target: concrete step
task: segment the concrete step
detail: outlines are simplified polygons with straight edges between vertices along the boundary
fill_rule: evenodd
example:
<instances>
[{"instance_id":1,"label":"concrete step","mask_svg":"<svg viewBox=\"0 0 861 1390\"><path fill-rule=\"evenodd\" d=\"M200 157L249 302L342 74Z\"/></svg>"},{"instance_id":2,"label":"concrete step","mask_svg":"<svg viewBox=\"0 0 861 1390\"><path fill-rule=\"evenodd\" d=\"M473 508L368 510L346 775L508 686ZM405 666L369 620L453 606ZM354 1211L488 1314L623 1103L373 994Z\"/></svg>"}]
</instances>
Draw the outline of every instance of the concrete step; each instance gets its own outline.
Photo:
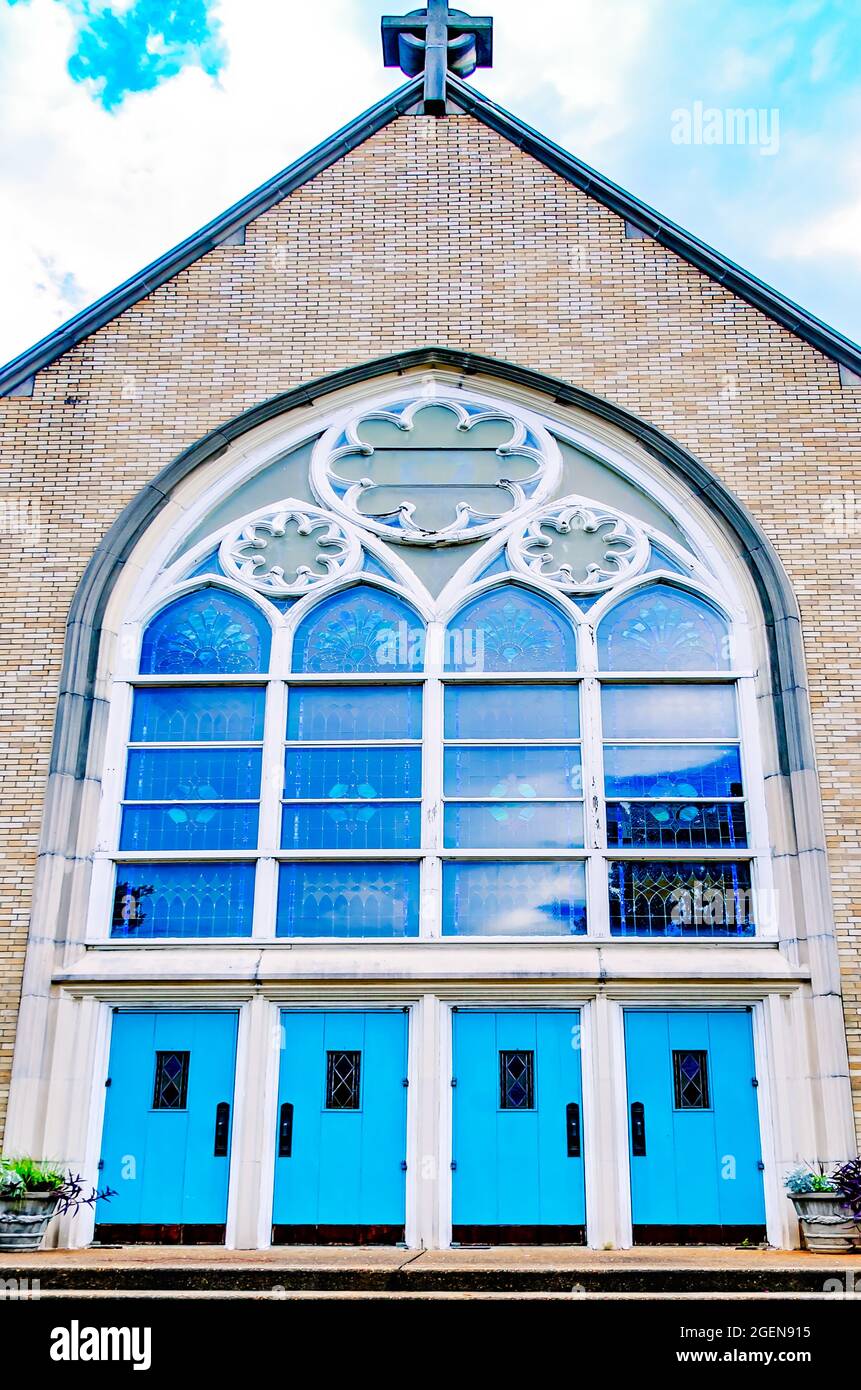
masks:
<instances>
[{"instance_id":1,"label":"concrete step","mask_svg":"<svg viewBox=\"0 0 861 1390\"><path fill-rule=\"evenodd\" d=\"M316 1258L303 1264L294 1258L281 1265L275 1258L237 1260L233 1252L202 1258L163 1259L151 1253L146 1259L114 1258L89 1250L86 1259L58 1258L57 1252L5 1260L0 1267L0 1292L25 1291L37 1279L40 1296L75 1294L242 1294L279 1298L311 1294L364 1295L558 1295L562 1297L589 1295L707 1295L822 1294L839 1284L861 1292L861 1259L799 1259L778 1261L746 1255L743 1261L704 1256L700 1261L647 1260L602 1258L594 1252L580 1263L568 1257L558 1262L500 1256L481 1261L403 1251L394 1263Z\"/></svg>"}]
</instances>

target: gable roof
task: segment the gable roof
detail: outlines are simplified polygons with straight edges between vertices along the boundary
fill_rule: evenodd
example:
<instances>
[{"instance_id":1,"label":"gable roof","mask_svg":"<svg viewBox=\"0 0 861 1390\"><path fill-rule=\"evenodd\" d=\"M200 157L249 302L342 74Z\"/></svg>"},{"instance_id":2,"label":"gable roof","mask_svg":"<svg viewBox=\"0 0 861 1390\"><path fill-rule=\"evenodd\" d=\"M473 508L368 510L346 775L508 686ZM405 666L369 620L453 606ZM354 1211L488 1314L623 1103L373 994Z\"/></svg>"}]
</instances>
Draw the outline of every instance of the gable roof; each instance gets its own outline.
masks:
<instances>
[{"instance_id":1,"label":"gable roof","mask_svg":"<svg viewBox=\"0 0 861 1390\"><path fill-rule=\"evenodd\" d=\"M447 80L449 101L457 109L476 118L566 180L836 362L861 377L861 347L617 185L450 73ZM422 98L424 76L418 76L395 91L108 294L98 300L0 369L0 395L5 395L160 286L397 118L416 109Z\"/></svg>"}]
</instances>

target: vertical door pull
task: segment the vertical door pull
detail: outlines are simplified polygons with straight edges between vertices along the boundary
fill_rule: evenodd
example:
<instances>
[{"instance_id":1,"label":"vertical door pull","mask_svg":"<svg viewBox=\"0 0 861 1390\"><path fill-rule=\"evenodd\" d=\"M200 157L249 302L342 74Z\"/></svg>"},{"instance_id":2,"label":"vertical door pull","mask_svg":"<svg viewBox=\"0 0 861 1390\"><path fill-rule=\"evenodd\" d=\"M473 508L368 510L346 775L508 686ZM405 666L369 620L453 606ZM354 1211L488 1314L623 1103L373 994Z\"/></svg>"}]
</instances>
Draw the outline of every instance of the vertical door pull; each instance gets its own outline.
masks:
<instances>
[{"instance_id":1,"label":"vertical door pull","mask_svg":"<svg viewBox=\"0 0 861 1390\"><path fill-rule=\"evenodd\" d=\"M635 1101L631 1106L631 1140L633 1156L646 1156L646 1134L644 1104Z\"/></svg>"},{"instance_id":2,"label":"vertical door pull","mask_svg":"<svg viewBox=\"0 0 861 1390\"><path fill-rule=\"evenodd\" d=\"M228 1153L230 1110L230 1105L226 1102L221 1102L216 1106L215 1133L213 1153L215 1157L226 1157Z\"/></svg>"},{"instance_id":3,"label":"vertical door pull","mask_svg":"<svg viewBox=\"0 0 861 1390\"><path fill-rule=\"evenodd\" d=\"M566 1107L567 1156L571 1158L581 1158L580 1114L579 1104L571 1101Z\"/></svg>"},{"instance_id":4,"label":"vertical door pull","mask_svg":"<svg viewBox=\"0 0 861 1390\"><path fill-rule=\"evenodd\" d=\"M293 1120L294 1107L292 1103L286 1102L280 1107L278 1154L280 1158L290 1158L292 1154Z\"/></svg>"}]
</instances>

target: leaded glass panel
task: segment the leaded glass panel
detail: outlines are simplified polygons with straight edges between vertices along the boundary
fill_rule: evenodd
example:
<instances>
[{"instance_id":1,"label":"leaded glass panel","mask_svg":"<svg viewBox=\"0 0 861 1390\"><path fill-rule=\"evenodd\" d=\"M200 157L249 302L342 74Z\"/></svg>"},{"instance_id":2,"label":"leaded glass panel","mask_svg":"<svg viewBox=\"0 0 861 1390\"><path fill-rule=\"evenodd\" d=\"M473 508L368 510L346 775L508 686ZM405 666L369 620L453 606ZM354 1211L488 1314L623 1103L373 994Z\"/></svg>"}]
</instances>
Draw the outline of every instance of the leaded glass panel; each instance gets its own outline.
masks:
<instances>
[{"instance_id":1,"label":"leaded glass panel","mask_svg":"<svg viewBox=\"0 0 861 1390\"><path fill-rule=\"evenodd\" d=\"M720 671L730 669L730 655L727 623L715 608L704 600L668 584L656 584L639 590L613 607L602 620L598 629L598 650L601 669L611 671Z\"/></svg>"},{"instance_id":2,"label":"leaded glass panel","mask_svg":"<svg viewBox=\"0 0 861 1390\"><path fill-rule=\"evenodd\" d=\"M737 745L706 744L607 744L604 751L606 796L613 798L704 798L704 799L742 796L740 753Z\"/></svg>"},{"instance_id":3,"label":"leaded glass panel","mask_svg":"<svg viewBox=\"0 0 861 1390\"><path fill-rule=\"evenodd\" d=\"M420 797L422 750L417 746L323 747L288 747L285 765L285 798L298 800L325 798L371 800Z\"/></svg>"},{"instance_id":4,"label":"leaded glass panel","mask_svg":"<svg viewBox=\"0 0 861 1390\"><path fill-rule=\"evenodd\" d=\"M185 1110L187 1105L187 1095L190 1059L190 1051L157 1051L152 1106L153 1110Z\"/></svg>"},{"instance_id":5,"label":"leaded glass panel","mask_svg":"<svg viewBox=\"0 0 861 1390\"><path fill-rule=\"evenodd\" d=\"M579 694L576 686L555 685L547 686L536 685L474 684L449 686L445 690L445 737L454 740L530 740L539 735L543 739L577 739L580 733Z\"/></svg>"},{"instance_id":6,"label":"leaded glass panel","mask_svg":"<svg viewBox=\"0 0 861 1390\"><path fill-rule=\"evenodd\" d=\"M582 776L580 748L575 746L516 746L505 745L497 747L474 746L446 747L444 758L445 794L469 798L484 797L505 800L532 800L538 798L580 797L582 793Z\"/></svg>"},{"instance_id":7,"label":"leaded glass panel","mask_svg":"<svg viewBox=\"0 0 861 1390\"><path fill-rule=\"evenodd\" d=\"M500 1091L499 1108L503 1110L534 1110L534 1050L508 1050L499 1052L499 1079Z\"/></svg>"},{"instance_id":8,"label":"leaded glass panel","mask_svg":"<svg viewBox=\"0 0 861 1390\"><path fill-rule=\"evenodd\" d=\"M332 742L399 739L416 741L422 737L422 694L420 686L402 686L298 687L292 686L288 698L287 739L293 741Z\"/></svg>"},{"instance_id":9,"label":"leaded glass panel","mask_svg":"<svg viewBox=\"0 0 861 1390\"><path fill-rule=\"evenodd\" d=\"M753 935L755 930L751 870L748 862L658 862L638 861L612 863L609 868L611 934L668 937L733 937Z\"/></svg>"},{"instance_id":10,"label":"leaded glass panel","mask_svg":"<svg viewBox=\"0 0 861 1390\"><path fill-rule=\"evenodd\" d=\"M577 665L575 632L571 622L553 602L516 585L504 584L480 595L466 604L450 623L446 636L445 667L447 671L501 672L510 671L574 671Z\"/></svg>"},{"instance_id":11,"label":"leaded glass panel","mask_svg":"<svg viewBox=\"0 0 861 1390\"><path fill-rule=\"evenodd\" d=\"M142 674L172 674L192 676L206 674L241 674L263 672L268 669L271 635L269 624L256 606L238 596L217 588L205 588L183 596L169 604L151 621L144 634L139 668Z\"/></svg>"},{"instance_id":12,"label":"leaded glass panel","mask_svg":"<svg viewBox=\"0 0 861 1390\"><path fill-rule=\"evenodd\" d=\"M450 848L522 850L527 849L557 849L580 848L584 845L583 812L582 803L574 801L553 802L501 802L446 802L444 809L444 846Z\"/></svg>"},{"instance_id":13,"label":"leaded glass panel","mask_svg":"<svg viewBox=\"0 0 861 1390\"><path fill-rule=\"evenodd\" d=\"M298 625L294 639L292 667L294 671L337 673L367 672L382 675L389 673L421 671L424 659L424 624L414 609L394 594L375 587L359 585L320 601Z\"/></svg>"},{"instance_id":14,"label":"leaded glass panel","mask_svg":"<svg viewBox=\"0 0 861 1390\"><path fill-rule=\"evenodd\" d=\"M128 805L123 808L119 849L136 852L165 851L194 852L225 849L252 849L256 847L258 832L258 806L254 805L186 803L169 806Z\"/></svg>"},{"instance_id":15,"label":"leaded glass panel","mask_svg":"<svg viewBox=\"0 0 861 1390\"><path fill-rule=\"evenodd\" d=\"M193 748L189 749L130 749L128 756L125 796L128 801L195 801L199 800L256 799L260 791L262 752L259 748Z\"/></svg>"},{"instance_id":16,"label":"leaded glass panel","mask_svg":"<svg viewBox=\"0 0 861 1390\"><path fill-rule=\"evenodd\" d=\"M290 862L280 865L277 935L288 937L407 937L418 935L419 868L416 863L339 861L327 863Z\"/></svg>"},{"instance_id":17,"label":"leaded glass panel","mask_svg":"<svg viewBox=\"0 0 861 1390\"><path fill-rule=\"evenodd\" d=\"M708 1110L710 1106L707 1051L702 1050L673 1050L674 1098L675 1108L679 1110Z\"/></svg>"},{"instance_id":18,"label":"leaded glass panel","mask_svg":"<svg viewBox=\"0 0 861 1390\"><path fill-rule=\"evenodd\" d=\"M222 742L255 742L263 739L265 692L262 688L213 687L171 687L166 689L137 689L135 694L130 738L131 742L163 743Z\"/></svg>"},{"instance_id":19,"label":"leaded glass panel","mask_svg":"<svg viewBox=\"0 0 861 1390\"><path fill-rule=\"evenodd\" d=\"M255 870L254 863L121 863L117 863L112 930L112 937L135 938L248 936L251 932Z\"/></svg>"},{"instance_id":20,"label":"leaded glass panel","mask_svg":"<svg viewBox=\"0 0 861 1390\"><path fill-rule=\"evenodd\" d=\"M744 804L736 802L713 803L609 802L606 809L608 846L612 848L637 848L658 847L681 850L702 848L737 849L747 847L746 822Z\"/></svg>"},{"instance_id":21,"label":"leaded glass panel","mask_svg":"<svg viewBox=\"0 0 861 1390\"><path fill-rule=\"evenodd\" d=\"M402 803L369 802L365 801L328 804L286 804L283 809L281 847L288 850L323 849L350 851L419 848L421 843L421 802Z\"/></svg>"},{"instance_id":22,"label":"leaded glass panel","mask_svg":"<svg viewBox=\"0 0 861 1390\"><path fill-rule=\"evenodd\" d=\"M335 1110L358 1110L360 1106L361 1074L361 1053L357 1051L327 1051L326 1109Z\"/></svg>"},{"instance_id":23,"label":"leaded glass panel","mask_svg":"<svg viewBox=\"0 0 861 1390\"><path fill-rule=\"evenodd\" d=\"M443 934L496 936L579 935L586 931L585 867L580 861L464 861L446 862L443 867Z\"/></svg>"},{"instance_id":24,"label":"leaded glass panel","mask_svg":"<svg viewBox=\"0 0 861 1390\"><path fill-rule=\"evenodd\" d=\"M701 683L693 684L672 682L668 684L602 685L603 732L606 739L656 739L673 740L691 738L731 739L737 736L736 696L734 686Z\"/></svg>"}]
</instances>

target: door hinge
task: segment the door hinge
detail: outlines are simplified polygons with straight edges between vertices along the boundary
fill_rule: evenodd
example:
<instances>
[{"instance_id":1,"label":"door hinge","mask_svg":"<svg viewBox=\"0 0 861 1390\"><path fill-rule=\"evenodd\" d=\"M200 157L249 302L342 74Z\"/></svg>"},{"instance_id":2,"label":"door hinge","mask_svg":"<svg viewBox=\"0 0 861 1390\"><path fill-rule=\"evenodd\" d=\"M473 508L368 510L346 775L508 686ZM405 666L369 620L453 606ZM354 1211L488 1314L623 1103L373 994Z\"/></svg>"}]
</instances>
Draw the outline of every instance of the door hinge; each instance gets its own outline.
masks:
<instances>
[{"instance_id":1,"label":"door hinge","mask_svg":"<svg viewBox=\"0 0 861 1390\"><path fill-rule=\"evenodd\" d=\"M112 1078L108 1077L105 1082L105 1086L106 1088L111 1086L112 1084Z\"/></svg>"},{"instance_id":2,"label":"door hinge","mask_svg":"<svg viewBox=\"0 0 861 1390\"><path fill-rule=\"evenodd\" d=\"M97 1167L98 1171L103 1171L105 1164L103 1158L98 1161Z\"/></svg>"},{"instance_id":3,"label":"door hinge","mask_svg":"<svg viewBox=\"0 0 861 1390\"><path fill-rule=\"evenodd\" d=\"M450 1167L451 1171L455 1171L457 1168L457 1160L451 1160Z\"/></svg>"},{"instance_id":4,"label":"door hinge","mask_svg":"<svg viewBox=\"0 0 861 1390\"><path fill-rule=\"evenodd\" d=\"M753 1088L759 1088L759 1083L757 1078L754 1076L751 1080L751 1084Z\"/></svg>"},{"instance_id":5,"label":"door hinge","mask_svg":"<svg viewBox=\"0 0 861 1390\"><path fill-rule=\"evenodd\" d=\"M757 1163L757 1167L760 1172L765 1171L765 1163L760 1159Z\"/></svg>"},{"instance_id":6,"label":"door hinge","mask_svg":"<svg viewBox=\"0 0 861 1390\"><path fill-rule=\"evenodd\" d=\"M407 1172L408 1165L406 1160L402 1160L400 1165L401 1171Z\"/></svg>"},{"instance_id":7,"label":"door hinge","mask_svg":"<svg viewBox=\"0 0 861 1390\"><path fill-rule=\"evenodd\" d=\"M451 1081L451 1087L456 1087L458 1083L457 1082L457 1078L452 1076Z\"/></svg>"},{"instance_id":8,"label":"door hinge","mask_svg":"<svg viewBox=\"0 0 861 1390\"><path fill-rule=\"evenodd\" d=\"M409 1077L404 1077L402 1081L402 1086L405 1088L409 1087Z\"/></svg>"}]
</instances>

